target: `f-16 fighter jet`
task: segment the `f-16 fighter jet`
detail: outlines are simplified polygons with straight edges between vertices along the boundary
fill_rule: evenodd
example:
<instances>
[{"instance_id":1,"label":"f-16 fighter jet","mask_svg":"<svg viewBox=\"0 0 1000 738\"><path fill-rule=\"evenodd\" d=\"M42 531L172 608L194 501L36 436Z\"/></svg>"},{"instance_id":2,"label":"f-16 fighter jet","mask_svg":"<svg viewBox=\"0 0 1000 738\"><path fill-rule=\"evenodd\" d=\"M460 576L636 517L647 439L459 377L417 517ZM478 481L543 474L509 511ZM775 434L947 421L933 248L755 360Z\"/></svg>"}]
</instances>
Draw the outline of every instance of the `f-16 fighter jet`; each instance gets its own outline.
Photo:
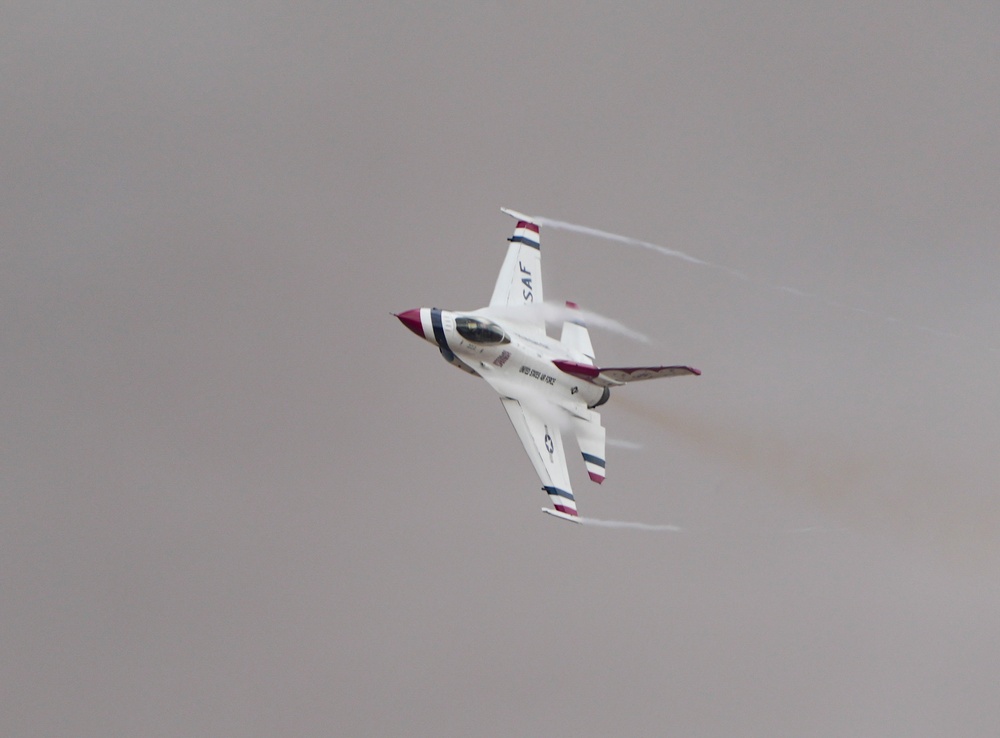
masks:
<instances>
[{"instance_id":1,"label":"f-16 fighter jet","mask_svg":"<svg viewBox=\"0 0 1000 738\"><path fill-rule=\"evenodd\" d=\"M574 434L590 479L599 484L605 479L605 430L596 409L608 401L612 387L654 378L701 374L697 369L683 366L597 368L589 331L581 320L565 320L559 341L547 335L544 310L539 309L543 300L539 225L530 217L502 207L502 211L518 220L488 306L474 311L450 311L433 308L410 309L395 315L412 332L437 346L447 363L485 380L496 391L553 505L543 512L568 521L580 522L567 466L563 442L564 431Z\"/></svg>"}]
</instances>

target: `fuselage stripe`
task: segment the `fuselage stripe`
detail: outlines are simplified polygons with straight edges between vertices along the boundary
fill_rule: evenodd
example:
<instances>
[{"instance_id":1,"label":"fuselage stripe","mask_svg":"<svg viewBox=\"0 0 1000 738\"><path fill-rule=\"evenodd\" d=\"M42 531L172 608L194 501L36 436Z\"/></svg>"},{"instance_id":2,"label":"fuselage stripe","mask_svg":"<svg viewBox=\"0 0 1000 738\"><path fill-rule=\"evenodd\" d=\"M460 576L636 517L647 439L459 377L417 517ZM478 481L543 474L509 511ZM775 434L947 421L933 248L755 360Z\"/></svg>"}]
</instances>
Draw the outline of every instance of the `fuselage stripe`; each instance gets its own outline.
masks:
<instances>
[{"instance_id":1,"label":"fuselage stripe","mask_svg":"<svg viewBox=\"0 0 1000 738\"><path fill-rule=\"evenodd\" d=\"M442 321L441 310L437 308L431 308L431 319L434 336L444 357L450 362L455 358L453 353L447 343Z\"/></svg>"}]
</instances>

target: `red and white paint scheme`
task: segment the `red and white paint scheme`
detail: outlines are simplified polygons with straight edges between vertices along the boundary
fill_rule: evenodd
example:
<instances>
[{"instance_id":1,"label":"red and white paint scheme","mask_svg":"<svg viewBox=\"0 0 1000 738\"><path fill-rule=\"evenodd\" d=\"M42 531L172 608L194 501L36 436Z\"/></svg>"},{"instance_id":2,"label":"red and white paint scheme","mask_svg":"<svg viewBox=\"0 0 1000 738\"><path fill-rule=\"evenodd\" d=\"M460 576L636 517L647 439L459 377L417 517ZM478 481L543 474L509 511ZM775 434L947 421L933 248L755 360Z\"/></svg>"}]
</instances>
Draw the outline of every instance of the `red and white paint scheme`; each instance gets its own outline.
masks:
<instances>
[{"instance_id":1,"label":"red and white paint scheme","mask_svg":"<svg viewBox=\"0 0 1000 738\"><path fill-rule=\"evenodd\" d=\"M413 333L436 345L447 362L486 381L496 391L553 505L542 510L548 514L579 523L563 445L563 431L574 434L590 479L600 484L605 478L605 431L596 408L609 400L610 388L641 380L701 373L696 369L680 366L598 368L588 329L580 320L565 320L559 340L547 335L543 311L530 309L544 301L540 254L540 228L530 217L502 207L502 211L518 220L488 307L470 311L450 311L433 308L410 309L395 315Z\"/></svg>"}]
</instances>

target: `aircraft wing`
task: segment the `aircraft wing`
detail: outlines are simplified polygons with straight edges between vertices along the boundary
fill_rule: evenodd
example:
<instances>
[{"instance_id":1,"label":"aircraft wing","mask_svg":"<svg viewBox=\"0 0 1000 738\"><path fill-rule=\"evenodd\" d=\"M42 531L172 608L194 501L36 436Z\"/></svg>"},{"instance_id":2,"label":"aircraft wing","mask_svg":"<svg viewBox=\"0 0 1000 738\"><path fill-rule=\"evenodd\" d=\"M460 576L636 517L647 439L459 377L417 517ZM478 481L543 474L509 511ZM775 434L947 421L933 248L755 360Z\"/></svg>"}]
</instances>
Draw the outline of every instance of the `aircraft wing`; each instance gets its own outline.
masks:
<instances>
[{"instance_id":1,"label":"aircraft wing","mask_svg":"<svg viewBox=\"0 0 1000 738\"><path fill-rule=\"evenodd\" d=\"M508 397L500 397L503 405L543 485L543 489L549 496L557 516L577 522L577 512L575 500L572 492L560 428L553 422L548 421L516 399Z\"/></svg>"},{"instance_id":2,"label":"aircraft wing","mask_svg":"<svg viewBox=\"0 0 1000 738\"><path fill-rule=\"evenodd\" d=\"M557 359L552 362L562 371L594 384L607 387L618 386L631 382L658 378L691 375L697 376L701 374L700 370L686 366L625 367L615 367L601 368L577 362Z\"/></svg>"},{"instance_id":3,"label":"aircraft wing","mask_svg":"<svg viewBox=\"0 0 1000 738\"><path fill-rule=\"evenodd\" d=\"M513 235L509 239L509 244L505 259L498 275L489 305L493 307L524 307L536 304L541 305L543 301L542 276L541 271L539 226L531 221L529 217L502 207L502 211L518 219ZM518 315L517 320L534 332L545 333L545 322L541 312L535 313L525 311L523 317Z\"/></svg>"}]
</instances>

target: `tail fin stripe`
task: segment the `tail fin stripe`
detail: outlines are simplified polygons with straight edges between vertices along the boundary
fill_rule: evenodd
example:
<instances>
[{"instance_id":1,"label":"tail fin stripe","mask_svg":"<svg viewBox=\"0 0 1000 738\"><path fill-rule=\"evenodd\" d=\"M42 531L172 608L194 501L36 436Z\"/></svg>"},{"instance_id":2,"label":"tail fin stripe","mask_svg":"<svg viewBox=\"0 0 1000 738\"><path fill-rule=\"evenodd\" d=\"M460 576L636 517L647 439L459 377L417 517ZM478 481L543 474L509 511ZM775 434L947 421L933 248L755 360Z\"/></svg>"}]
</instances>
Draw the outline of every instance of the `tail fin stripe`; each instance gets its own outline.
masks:
<instances>
[{"instance_id":1,"label":"tail fin stripe","mask_svg":"<svg viewBox=\"0 0 1000 738\"><path fill-rule=\"evenodd\" d=\"M554 486L546 486L542 489L551 496L558 496L573 501L574 497L570 492Z\"/></svg>"}]
</instances>

